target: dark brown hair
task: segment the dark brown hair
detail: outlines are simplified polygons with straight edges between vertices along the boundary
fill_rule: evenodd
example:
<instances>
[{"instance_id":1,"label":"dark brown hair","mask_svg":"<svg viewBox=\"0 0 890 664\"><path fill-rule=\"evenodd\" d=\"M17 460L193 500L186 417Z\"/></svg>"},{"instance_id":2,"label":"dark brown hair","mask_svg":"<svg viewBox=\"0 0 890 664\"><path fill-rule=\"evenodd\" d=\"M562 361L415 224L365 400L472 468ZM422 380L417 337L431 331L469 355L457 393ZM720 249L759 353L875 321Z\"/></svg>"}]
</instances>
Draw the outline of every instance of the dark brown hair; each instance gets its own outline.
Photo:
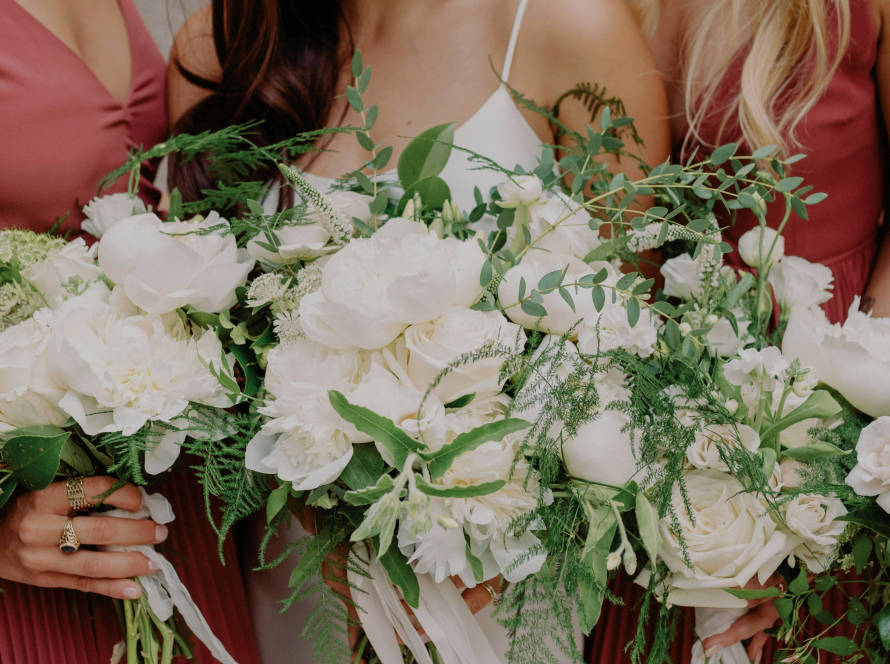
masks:
<instances>
[{"instance_id":1,"label":"dark brown hair","mask_svg":"<svg viewBox=\"0 0 890 664\"><path fill-rule=\"evenodd\" d=\"M213 91L212 95L193 106L175 123L174 134L214 131L253 120L261 120L250 140L262 147L284 140L303 132L322 128L328 123L342 67L352 49L341 46L341 32L345 26L347 38L351 41L340 0L212 0L213 38L222 73L220 81L209 81L191 72L178 61L174 63L185 78L193 84ZM200 190L215 187L214 178L209 175L206 158L180 163L171 155L169 184L179 188L184 201L197 200ZM250 176L255 180L272 180L279 176L273 164L265 164Z\"/></svg>"}]
</instances>

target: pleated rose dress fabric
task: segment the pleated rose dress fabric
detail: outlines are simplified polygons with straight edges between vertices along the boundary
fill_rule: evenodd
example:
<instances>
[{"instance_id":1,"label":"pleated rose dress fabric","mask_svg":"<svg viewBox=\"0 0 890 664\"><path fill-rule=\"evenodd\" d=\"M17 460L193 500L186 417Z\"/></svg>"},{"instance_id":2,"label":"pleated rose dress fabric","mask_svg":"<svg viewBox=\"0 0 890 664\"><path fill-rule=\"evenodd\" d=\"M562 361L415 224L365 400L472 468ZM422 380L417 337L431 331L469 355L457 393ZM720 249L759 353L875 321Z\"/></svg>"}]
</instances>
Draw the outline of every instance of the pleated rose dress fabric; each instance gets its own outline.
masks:
<instances>
[{"instance_id":1,"label":"pleated rose dress fabric","mask_svg":"<svg viewBox=\"0 0 890 664\"><path fill-rule=\"evenodd\" d=\"M128 29L132 56L132 83L128 100L123 105L114 100L79 57L13 0L0 0L0 228L18 227L44 232L64 213L70 213L64 226L79 234L82 217L80 207L96 194L100 179L124 162L131 148L154 145L166 139L165 98L165 64L131 0L119 0ZM73 591L40 588L0 580L0 664L97 664L110 662L113 647L124 636L111 599ZM246 607L244 586L231 536L224 549L225 567L217 555L216 536L206 518L202 491L191 471L169 472L150 489L169 497L177 518L170 526L169 539L161 546L214 631L239 664L256 664L260 660ZM149 168L144 168L139 192L148 203L157 203ZM195 647L195 662L210 664L215 660L202 645ZM126 177L110 191L126 191Z\"/></svg>"},{"instance_id":2,"label":"pleated rose dress fabric","mask_svg":"<svg viewBox=\"0 0 890 664\"><path fill-rule=\"evenodd\" d=\"M834 274L834 297L822 306L832 323L844 320L855 295L863 294L873 266L884 203L885 146L876 87L877 34L868 0L851 0L851 33L849 49L826 92L807 115L797 136L807 157L793 166L792 175L803 177L805 184L829 195L826 200L809 208L808 222L793 215L785 229L786 253L827 265ZM591 664L623 664L631 661L624 648L634 637L640 617L636 606L644 591L622 572L609 586L625 603L624 607L607 603L590 638ZM694 642L694 610L686 609L671 647L671 663L689 663ZM735 219L721 218L721 226L730 226L724 236L736 249L739 236L759 223L749 210L741 210ZM729 82L716 101L710 122L704 125L703 138L716 145L721 114L734 90ZM845 596L834 588L824 597L824 608L837 617L847 611ZM783 201L770 206L767 217L769 225L776 228L784 213ZM772 662L776 647L771 639L761 661ZM844 634L852 638L855 632L849 625L831 630L830 635ZM843 660L840 656L822 653L821 664L834 664ZM736 251L725 257L734 267L744 267ZM740 61L737 71L731 72L726 81L739 83ZM849 594L861 592L860 583L844 587ZM812 620L813 635L826 627ZM723 134L733 138L733 131Z\"/></svg>"}]
</instances>

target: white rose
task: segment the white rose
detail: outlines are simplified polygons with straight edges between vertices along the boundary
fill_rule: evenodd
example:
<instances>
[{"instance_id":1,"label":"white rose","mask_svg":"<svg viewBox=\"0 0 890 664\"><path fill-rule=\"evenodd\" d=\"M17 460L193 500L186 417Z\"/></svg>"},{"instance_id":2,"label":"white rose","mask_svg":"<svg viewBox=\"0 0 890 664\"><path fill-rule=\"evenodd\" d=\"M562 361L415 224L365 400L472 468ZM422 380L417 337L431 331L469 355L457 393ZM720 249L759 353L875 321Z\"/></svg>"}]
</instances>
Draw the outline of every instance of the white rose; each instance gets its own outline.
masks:
<instances>
[{"instance_id":1,"label":"white rose","mask_svg":"<svg viewBox=\"0 0 890 664\"><path fill-rule=\"evenodd\" d=\"M330 191L326 195L328 201L339 208L345 214L348 219L357 218L362 222L366 222L370 219L371 215L369 204L374 200L373 196L350 191Z\"/></svg>"},{"instance_id":2,"label":"white rose","mask_svg":"<svg viewBox=\"0 0 890 664\"><path fill-rule=\"evenodd\" d=\"M781 488L786 487L790 489L799 488L802 481L799 471L802 467L798 461L789 457L785 457L778 465L780 470L780 482L779 486L774 488Z\"/></svg>"},{"instance_id":3,"label":"white rose","mask_svg":"<svg viewBox=\"0 0 890 664\"><path fill-rule=\"evenodd\" d=\"M637 474L637 460L634 453L629 431L623 431L629 422L627 416L619 411L603 409L594 420L582 425L575 437L564 441L562 445L563 458L568 474L579 479L617 486L624 485Z\"/></svg>"},{"instance_id":4,"label":"white rose","mask_svg":"<svg viewBox=\"0 0 890 664\"><path fill-rule=\"evenodd\" d=\"M767 227L763 228L759 226L745 233L740 237L738 245L739 253L742 259L747 265L757 268L761 267L761 256L765 263L764 267L770 267L774 265L783 257L785 250L785 240L774 229Z\"/></svg>"},{"instance_id":5,"label":"white rose","mask_svg":"<svg viewBox=\"0 0 890 664\"><path fill-rule=\"evenodd\" d=\"M687 252L679 256L667 260L660 269L665 281L663 290L666 295L677 297L687 300L697 299L702 294L702 286L697 264Z\"/></svg>"},{"instance_id":6,"label":"white rose","mask_svg":"<svg viewBox=\"0 0 890 664\"><path fill-rule=\"evenodd\" d=\"M857 296L850 308L846 322L842 325L830 323L821 308L799 309L792 311L783 341L783 353L790 358L799 358L803 366L813 366L820 380L838 391L859 410L873 417L890 415L890 318L874 318L859 311L859 299Z\"/></svg>"},{"instance_id":7,"label":"white rose","mask_svg":"<svg viewBox=\"0 0 890 664\"><path fill-rule=\"evenodd\" d=\"M540 279L548 273L568 267L565 283L575 283L584 275L595 274L588 265L577 259L571 257L539 252L531 252L523 258L522 262L507 271L498 288L498 296L507 316L514 322L528 329L534 329L537 323L541 331L558 335L565 334L581 320L596 313L592 302L590 289L567 287L575 305L575 312L556 290L543 294L543 306L547 312L538 324L538 317L524 312L518 303L521 280L525 282L525 298L537 287Z\"/></svg>"},{"instance_id":8,"label":"white rose","mask_svg":"<svg viewBox=\"0 0 890 664\"><path fill-rule=\"evenodd\" d=\"M802 258L794 256L785 256L768 275L768 281L771 285L777 301L782 309L789 311L796 308L808 309L813 306L819 305L832 299L833 275L831 269L822 264L812 263Z\"/></svg>"},{"instance_id":9,"label":"white rose","mask_svg":"<svg viewBox=\"0 0 890 664\"><path fill-rule=\"evenodd\" d=\"M203 312L220 312L233 306L236 301L235 289L244 284L255 261L240 259L235 236L223 234L223 230L209 230L220 225L228 229L228 222L212 211L206 219L196 218L192 221L163 223L155 214L139 215L119 222L106 232L99 244L99 264L106 276L114 283L122 286L128 298L141 309L153 314L163 314L189 304Z\"/></svg>"},{"instance_id":10,"label":"white rose","mask_svg":"<svg viewBox=\"0 0 890 664\"><path fill-rule=\"evenodd\" d=\"M536 175L515 175L496 186L502 199L498 204L505 208L514 208L520 205L530 206L537 203L542 205L543 186L542 182Z\"/></svg>"},{"instance_id":11,"label":"white rose","mask_svg":"<svg viewBox=\"0 0 890 664\"><path fill-rule=\"evenodd\" d=\"M700 431L696 432L695 440L687 450L687 460L693 466L700 469L712 469L724 472L729 472L729 468L721 455L721 449L728 455L733 449L743 448L752 454L756 453L760 445L760 439L758 433L752 428L746 425L739 424L734 427L720 424L705 424Z\"/></svg>"},{"instance_id":12,"label":"white rose","mask_svg":"<svg viewBox=\"0 0 890 664\"><path fill-rule=\"evenodd\" d=\"M77 238L65 246L60 252L50 255L44 260L34 264L22 271L22 276L32 284L43 296L48 306L55 308L62 301L71 295L63 286L72 278L80 277L84 286L95 280L103 272L95 263L97 246L88 247L82 238Z\"/></svg>"},{"instance_id":13,"label":"white rose","mask_svg":"<svg viewBox=\"0 0 890 664\"><path fill-rule=\"evenodd\" d=\"M493 349L520 350L525 341L525 334L520 327L510 322L498 311L481 312L461 307L451 307L444 315L432 322L412 326L405 330L404 337L407 354L407 374L416 389L425 392L437 377L457 359L491 345ZM445 404L461 396L473 393L476 399L483 400L498 394L503 386L500 373L506 357L492 357L460 364L450 369L431 392Z\"/></svg>"},{"instance_id":14,"label":"white rose","mask_svg":"<svg viewBox=\"0 0 890 664\"><path fill-rule=\"evenodd\" d=\"M712 353L722 357L734 357L751 339L748 330L751 322L740 317L741 310L733 311L736 316L738 333L733 329L732 325L728 319L721 317L706 335L706 340Z\"/></svg>"},{"instance_id":15,"label":"white rose","mask_svg":"<svg viewBox=\"0 0 890 664\"><path fill-rule=\"evenodd\" d=\"M370 442L370 438L341 418L330 404L328 390L336 390L346 395L350 402L380 413L389 413L398 387L398 380L373 357L368 359L355 350L335 350L307 339L274 348L267 356L266 388L269 396L259 412L271 418L248 445L246 452L246 464L249 469L278 476L281 480L291 482L296 490L310 490L334 481L352 458L354 443Z\"/></svg>"},{"instance_id":16,"label":"white rose","mask_svg":"<svg viewBox=\"0 0 890 664\"><path fill-rule=\"evenodd\" d=\"M838 536L845 530L847 523L835 520L849 512L839 498L816 495L804 494L796 496L788 503L784 505L785 521L790 531L803 540L791 554L803 560L809 570L816 573L824 572L835 556Z\"/></svg>"},{"instance_id":17,"label":"white rose","mask_svg":"<svg viewBox=\"0 0 890 664\"><path fill-rule=\"evenodd\" d=\"M369 239L355 239L334 255L323 268L321 290L303 298L298 311L307 337L332 347L344 349L352 345L367 349L382 348L396 339L406 327L436 319L465 294L458 291L458 266L453 263L455 256L465 258L471 254L441 241L429 234L423 224L396 219L390 221ZM404 232L416 227L418 232Z\"/></svg>"},{"instance_id":18,"label":"white rose","mask_svg":"<svg viewBox=\"0 0 890 664\"><path fill-rule=\"evenodd\" d=\"M890 416L881 416L862 430L856 445L857 463L846 479L846 483L860 496L877 496L877 504L890 514Z\"/></svg>"},{"instance_id":19,"label":"white rose","mask_svg":"<svg viewBox=\"0 0 890 664\"><path fill-rule=\"evenodd\" d=\"M289 226L274 230L275 236L280 244L276 253L259 244L271 245L265 235L261 233L250 240L247 244L247 250L250 256L261 264L273 266L278 265L286 265L299 261L309 261L332 252L339 248L334 245L329 245L330 235L326 229L319 224Z\"/></svg>"},{"instance_id":20,"label":"white rose","mask_svg":"<svg viewBox=\"0 0 890 664\"><path fill-rule=\"evenodd\" d=\"M570 256L582 260L601 243L598 231L591 229L589 223L592 218L584 207L562 194L557 194L531 209L529 228L532 238L541 238L532 247L531 252L542 252ZM508 240L512 241L518 231L515 224L508 229Z\"/></svg>"},{"instance_id":21,"label":"white rose","mask_svg":"<svg viewBox=\"0 0 890 664\"><path fill-rule=\"evenodd\" d=\"M124 219L146 213L146 208L143 201L137 197L131 198L128 193L116 193L106 196L93 198L87 205L83 207L83 212L87 219L81 223L82 230L89 233L97 238L101 238L111 226Z\"/></svg>"},{"instance_id":22,"label":"white rose","mask_svg":"<svg viewBox=\"0 0 890 664\"><path fill-rule=\"evenodd\" d=\"M149 421L172 422L192 402L221 407L230 405L223 388L201 361L220 363L221 346L215 335L198 328L190 333L176 313L160 316L140 313L117 288L110 295L104 285L98 283L84 295L70 299L57 312L48 357L49 369L54 380L68 392L58 404L90 435L118 431L130 436Z\"/></svg>"},{"instance_id":23,"label":"white rose","mask_svg":"<svg viewBox=\"0 0 890 664\"><path fill-rule=\"evenodd\" d=\"M662 544L658 553L672 573L668 601L678 606L743 607L747 604L718 589L744 586L756 575L761 583L765 582L789 553L791 548L785 534L779 531L776 524L756 496L747 492L734 477L720 471L696 469L685 473L685 487L691 513L686 510L686 500L679 486L675 486L672 503L685 544L685 550L668 517L659 521ZM687 566L686 555L692 567Z\"/></svg>"},{"instance_id":24,"label":"white rose","mask_svg":"<svg viewBox=\"0 0 890 664\"><path fill-rule=\"evenodd\" d=\"M7 329L0 333L0 435L13 429L47 424L58 426L68 419L68 415L57 406L66 391L53 380L47 364L47 352L51 338L52 313L44 309L35 313L34 317Z\"/></svg>"}]
</instances>

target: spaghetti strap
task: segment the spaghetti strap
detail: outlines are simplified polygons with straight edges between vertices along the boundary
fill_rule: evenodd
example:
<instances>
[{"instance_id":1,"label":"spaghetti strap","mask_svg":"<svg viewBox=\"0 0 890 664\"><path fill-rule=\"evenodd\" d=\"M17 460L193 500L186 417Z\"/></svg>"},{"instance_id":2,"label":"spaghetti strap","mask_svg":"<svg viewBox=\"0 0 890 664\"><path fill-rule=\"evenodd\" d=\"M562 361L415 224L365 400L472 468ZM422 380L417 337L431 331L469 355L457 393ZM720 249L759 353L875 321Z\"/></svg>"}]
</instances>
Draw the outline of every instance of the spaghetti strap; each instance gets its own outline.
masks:
<instances>
[{"instance_id":1,"label":"spaghetti strap","mask_svg":"<svg viewBox=\"0 0 890 664\"><path fill-rule=\"evenodd\" d=\"M516 44L518 39L520 28L525 10L529 0L520 0L516 15L515 17L502 71L502 77L503 83L507 83L509 78Z\"/></svg>"}]
</instances>

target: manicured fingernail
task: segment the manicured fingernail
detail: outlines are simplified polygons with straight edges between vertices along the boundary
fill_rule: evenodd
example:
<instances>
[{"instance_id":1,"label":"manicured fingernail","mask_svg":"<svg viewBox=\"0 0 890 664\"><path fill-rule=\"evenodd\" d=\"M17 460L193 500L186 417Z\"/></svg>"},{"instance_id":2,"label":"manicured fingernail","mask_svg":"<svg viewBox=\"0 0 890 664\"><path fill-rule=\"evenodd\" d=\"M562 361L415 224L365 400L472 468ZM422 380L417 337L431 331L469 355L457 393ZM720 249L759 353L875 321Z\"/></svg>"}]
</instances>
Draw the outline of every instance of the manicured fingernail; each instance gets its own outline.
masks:
<instances>
[{"instance_id":1,"label":"manicured fingernail","mask_svg":"<svg viewBox=\"0 0 890 664\"><path fill-rule=\"evenodd\" d=\"M156 525L156 533L155 542L158 543L165 541L168 535L168 527L164 525Z\"/></svg>"},{"instance_id":2,"label":"manicured fingernail","mask_svg":"<svg viewBox=\"0 0 890 664\"><path fill-rule=\"evenodd\" d=\"M159 568L153 561L149 560L148 565L148 569L152 572L158 571L160 569Z\"/></svg>"},{"instance_id":3,"label":"manicured fingernail","mask_svg":"<svg viewBox=\"0 0 890 664\"><path fill-rule=\"evenodd\" d=\"M123 589L122 594L127 598L132 599L136 599L140 593L137 587L130 586Z\"/></svg>"},{"instance_id":4,"label":"manicured fingernail","mask_svg":"<svg viewBox=\"0 0 890 664\"><path fill-rule=\"evenodd\" d=\"M714 645L705 652L706 657L711 657L718 653L721 649L722 651L722 646L718 645Z\"/></svg>"}]
</instances>

